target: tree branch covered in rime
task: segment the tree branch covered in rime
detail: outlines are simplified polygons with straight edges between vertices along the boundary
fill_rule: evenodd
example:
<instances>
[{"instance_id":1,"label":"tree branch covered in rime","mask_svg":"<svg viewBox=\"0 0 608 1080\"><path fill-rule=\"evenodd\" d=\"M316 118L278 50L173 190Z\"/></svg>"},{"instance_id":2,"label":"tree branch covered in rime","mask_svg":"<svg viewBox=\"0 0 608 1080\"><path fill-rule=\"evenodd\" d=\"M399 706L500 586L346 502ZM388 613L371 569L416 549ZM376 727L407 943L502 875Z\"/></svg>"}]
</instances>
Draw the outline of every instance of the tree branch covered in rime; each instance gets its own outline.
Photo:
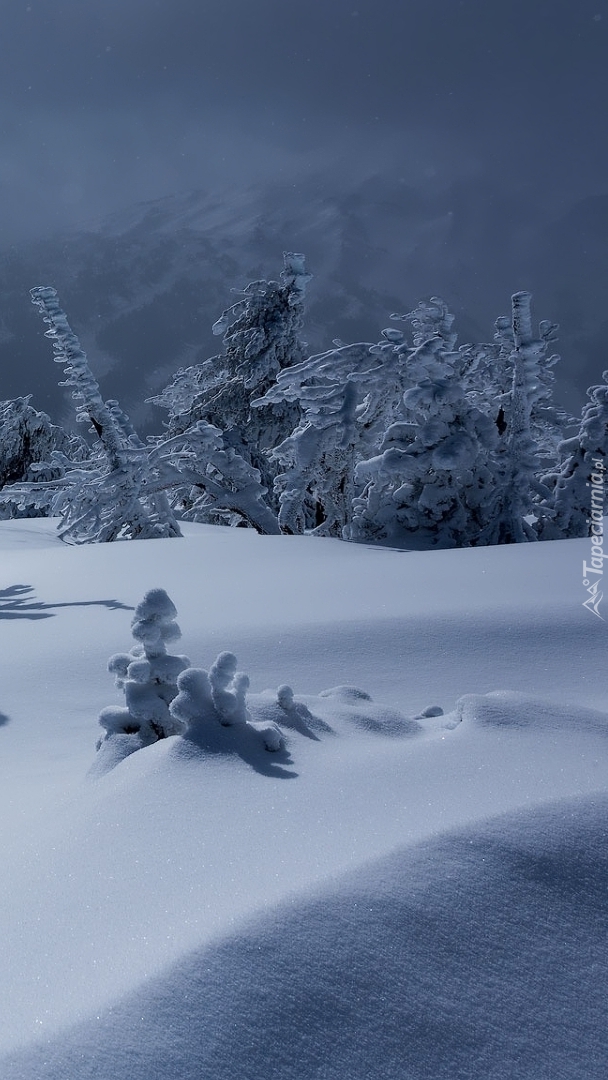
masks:
<instances>
[{"instance_id":1,"label":"tree branch covered in rime","mask_svg":"<svg viewBox=\"0 0 608 1080\"><path fill-rule=\"evenodd\" d=\"M180 516L187 520L216 524L245 523L263 534L279 534L279 528L276 515L267 506L264 497L267 490L261 485L259 472L250 465L231 447L226 447L220 429L200 420L181 435L153 440L147 451L149 478L146 482L148 491L172 489L174 503L180 506Z\"/></svg>"}]
</instances>

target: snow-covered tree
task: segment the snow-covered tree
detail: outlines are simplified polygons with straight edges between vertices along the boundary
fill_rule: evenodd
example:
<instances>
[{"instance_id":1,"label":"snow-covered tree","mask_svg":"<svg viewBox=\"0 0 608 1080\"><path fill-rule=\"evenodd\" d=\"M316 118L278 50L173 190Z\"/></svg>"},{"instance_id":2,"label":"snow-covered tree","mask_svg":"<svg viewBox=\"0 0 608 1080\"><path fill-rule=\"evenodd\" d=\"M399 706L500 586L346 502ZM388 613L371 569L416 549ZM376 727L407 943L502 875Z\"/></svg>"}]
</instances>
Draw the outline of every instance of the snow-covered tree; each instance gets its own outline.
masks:
<instances>
[{"instance_id":1,"label":"snow-covered tree","mask_svg":"<svg viewBox=\"0 0 608 1080\"><path fill-rule=\"evenodd\" d=\"M271 452L271 458L282 467L275 481L275 491L279 498L279 523L283 531L349 538L354 493L355 464L376 446L386 426L399 415L404 388L409 385L407 361L410 351L400 330L383 330L383 341L377 345L363 342L349 345L336 341L334 349L314 356L280 373L263 398L251 402L256 409L284 401L298 403L302 418L292 433Z\"/></svg>"},{"instance_id":2,"label":"snow-covered tree","mask_svg":"<svg viewBox=\"0 0 608 1080\"><path fill-rule=\"evenodd\" d=\"M194 491L189 504L194 512L204 506L205 513L231 514L264 532L279 532L276 519L263 502L264 493L257 472L230 448L225 448L219 430L202 421L194 425L186 435L152 440L146 445L139 439L128 418L116 401L104 402L80 344L70 328L53 288L33 289L33 300L43 312L56 353L55 360L65 366L67 377L65 384L74 388L78 420L91 422L97 437L90 458L80 461L55 451L50 462L59 469L59 477L39 484L23 483L14 489L14 495L34 505L50 506L51 513L60 517L60 536L74 543L181 536L179 526L166 492Z\"/></svg>"},{"instance_id":3,"label":"snow-covered tree","mask_svg":"<svg viewBox=\"0 0 608 1080\"><path fill-rule=\"evenodd\" d=\"M557 339L558 325L547 320L540 320L534 343L534 356L528 355L527 395L530 414L530 433L536 445L540 471L544 472L556 460L558 444L562 441L568 428L577 422L575 418L554 403L553 398L555 375L555 368L561 357L550 350ZM507 423L507 413L513 397L515 358L519 355L515 336L513 313L510 318L504 315L496 319L494 339L497 351L491 367L498 375L492 379L480 379L480 370L476 372L478 382L489 391L500 409L500 418L496 418L499 428ZM515 296L528 296L531 305L531 294L521 293Z\"/></svg>"},{"instance_id":4,"label":"snow-covered tree","mask_svg":"<svg viewBox=\"0 0 608 1080\"><path fill-rule=\"evenodd\" d=\"M604 511L605 470L608 463L608 371L604 371L602 384L590 387L587 391L588 401L583 407L579 430L576 436L561 442L558 448L561 459L556 468L542 480L550 490L550 494L539 507L536 528L540 539L557 539L589 536L601 530Z\"/></svg>"},{"instance_id":5,"label":"snow-covered tree","mask_svg":"<svg viewBox=\"0 0 608 1080\"><path fill-rule=\"evenodd\" d=\"M391 424L385 432L377 454L357 465L355 476L363 491L355 498L351 538L359 541L384 543L400 547L454 547L475 544L483 523L483 507L493 480L491 454L497 440L496 427L492 420L468 401L463 373L463 352L455 350L456 336L452 329L453 319L444 302L437 298L419 303L415 310L402 318L412 322L414 347L407 357L408 378L416 383L403 393L403 419Z\"/></svg>"},{"instance_id":6,"label":"snow-covered tree","mask_svg":"<svg viewBox=\"0 0 608 1080\"><path fill-rule=\"evenodd\" d=\"M541 450L533 429L532 418L535 405L546 400L546 381L543 377L543 364L549 344L554 340L555 326L542 322L536 335L533 329L530 292L521 291L512 296L511 330L504 325L502 330L512 338L511 364L513 373L511 387L504 409L504 427L496 451L493 487L484 503L486 522L479 535L477 543L491 545L536 540L537 536L529 519L534 516L539 501L546 500L551 492L539 478L541 463Z\"/></svg>"},{"instance_id":7,"label":"snow-covered tree","mask_svg":"<svg viewBox=\"0 0 608 1080\"><path fill-rule=\"evenodd\" d=\"M234 450L249 464L258 470L272 502L272 485L275 473L266 453L292 431L299 417L297 405L283 401L251 412L251 398L260 398L272 384L280 371L302 361L305 356L305 344L300 337L303 322L305 291L311 276L305 269L305 260L303 254L286 252L280 281L257 280L248 284L237 302L224 311L213 327L214 334L223 336L223 352L203 363L179 370L168 387L159 395L148 400L169 410L168 430L170 435L185 433L197 421L204 420L222 431L225 448Z\"/></svg>"},{"instance_id":8,"label":"snow-covered tree","mask_svg":"<svg viewBox=\"0 0 608 1080\"><path fill-rule=\"evenodd\" d=\"M36 410L30 405L31 395L0 403L0 517L40 516L48 512L49 506L37 505L11 492L11 484L43 482L59 478L63 471L57 460L51 465L51 456L55 453L75 459L86 459L89 450L83 440L52 423L47 414Z\"/></svg>"},{"instance_id":9,"label":"snow-covered tree","mask_svg":"<svg viewBox=\"0 0 608 1080\"><path fill-rule=\"evenodd\" d=\"M20 488L24 496L31 495L35 505L50 502L51 512L61 517L60 534L73 542L110 541L120 537L139 538L179 536L180 532L164 491L150 483L144 465L141 442L131 430L125 430L126 419L115 402L105 403L82 348L59 304L56 291L50 287L37 287L31 291L32 301L39 309L49 328L45 334L52 340L55 362L64 365L66 378L62 385L72 387L72 397L76 403L77 421L91 423L97 438L91 458L81 461L57 452L51 458L51 464L60 466L63 476L36 486L24 484Z\"/></svg>"},{"instance_id":10,"label":"snow-covered tree","mask_svg":"<svg viewBox=\"0 0 608 1080\"><path fill-rule=\"evenodd\" d=\"M180 673L189 667L190 662L187 656L169 654L166 645L181 638L181 632L176 620L177 610L164 589L158 588L148 591L136 608L131 625L132 633L137 643L128 653L114 654L108 662L108 670L114 674L116 686L125 692L126 706L113 706L103 709L98 720L107 733L98 744L99 749L112 735L138 735L138 745L146 745L184 730L184 726L170 711L169 707L177 692L177 680Z\"/></svg>"}]
</instances>

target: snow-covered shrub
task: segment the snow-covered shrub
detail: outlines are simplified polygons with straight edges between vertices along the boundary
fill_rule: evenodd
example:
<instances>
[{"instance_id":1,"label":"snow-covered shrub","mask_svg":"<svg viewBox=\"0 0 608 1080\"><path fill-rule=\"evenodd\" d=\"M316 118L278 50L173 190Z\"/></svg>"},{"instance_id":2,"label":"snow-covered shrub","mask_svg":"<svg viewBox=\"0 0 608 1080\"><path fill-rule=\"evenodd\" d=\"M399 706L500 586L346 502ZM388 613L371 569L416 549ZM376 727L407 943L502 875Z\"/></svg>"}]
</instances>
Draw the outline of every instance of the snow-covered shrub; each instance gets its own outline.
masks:
<instances>
[{"instance_id":1,"label":"snow-covered shrub","mask_svg":"<svg viewBox=\"0 0 608 1080\"><path fill-rule=\"evenodd\" d=\"M186 433L196 422L202 420L212 425L222 433L226 450L235 452L261 474L261 481L268 493L269 505L273 503L272 487L276 469L265 454L292 431L299 417L298 407L292 403L273 403L252 412L250 407L252 398L260 398L272 384L280 371L302 361L305 356L305 345L300 338L303 319L305 291L311 275L306 272L304 255L286 251L280 282L260 280L249 283L241 293L242 298L224 312L213 326L214 334L223 336L224 351L220 355L177 372L169 386L159 395L149 400L169 410L169 435ZM195 512L195 520L207 520L204 506Z\"/></svg>"},{"instance_id":2,"label":"snow-covered shrub","mask_svg":"<svg viewBox=\"0 0 608 1080\"><path fill-rule=\"evenodd\" d=\"M279 726L271 721L253 721L246 706L246 695L249 688L249 677L237 671L237 660L233 653L221 652L207 673L205 669L189 668L180 674L177 681L178 693L169 706L171 714L178 723L184 725L186 736L195 741L205 740L211 727L217 731L219 727L234 728L237 737L240 729L245 739L254 732L268 751L278 751L284 747L284 738Z\"/></svg>"},{"instance_id":3,"label":"snow-covered shrub","mask_svg":"<svg viewBox=\"0 0 608 1080\"><path fill-rule=\"evenodd\" d=\"M181 732L186 726L171 714L169 706L176 695L178 677L191 663L186 656L168 654L166 645L181 638L181 632L176 621L177 610L164 589L157 588L149 591L137 607L131 625L133 636L138 644L127 653L114 654L108 662L108 670L114 674L116 686L125 693L126 707L111 706L102 710L98 721L107 734L99 741L98 748L113 735L136 735L138 739L136 748Z\"/></svg>"}]
</instances>

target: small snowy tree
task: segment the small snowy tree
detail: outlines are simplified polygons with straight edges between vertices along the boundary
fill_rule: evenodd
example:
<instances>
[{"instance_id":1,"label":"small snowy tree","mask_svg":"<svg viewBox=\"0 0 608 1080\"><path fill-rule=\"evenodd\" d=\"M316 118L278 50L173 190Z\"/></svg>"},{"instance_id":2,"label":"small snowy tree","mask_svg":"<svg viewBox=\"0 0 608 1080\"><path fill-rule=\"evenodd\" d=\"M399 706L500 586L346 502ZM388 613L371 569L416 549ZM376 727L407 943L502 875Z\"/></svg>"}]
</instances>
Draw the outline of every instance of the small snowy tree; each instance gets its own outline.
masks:
<instances>
[{"instance_id":1,"label":"small snowy tree","mask_svg":"<svg viewBox=\"0 0 608 1080\"><path fill-rule=\"evenodd\" d=\"M589 402L584 405L577 435L560 443L559 448L561 460L552 472L543 477L543 482L550 490L550 494L539 507L536 528L540 539L551 539L585 537L597 532L603 520L603 491L605 471L608 460L608 371L604 371L602 384L590 387L587 391Z\"/></svg>"},{"instance_id":2,"label":"small snowy tree","mask_svg":"<svg viewBox=\"0 0 608 1080\"><path fill-rule=\"evenodd\" d=\"M102 710L98 721L107 733L98 744L98 748L112 735L138 735L139 744L145 745L181 732L185 726L170 713L169 705L177 693L177 678L189 665L189 657L167 653L167 644L181 638L181 632L176 621L177 610L164 589L157 588L149 591L137 607L131 625L132 633L137 643L128 653L114 654L108 662L108 670L115 675L116 686L125 692L126 707L108 707Z\"/></svg>"},{"instance_id":3,"label":"small snowy tree","mask_svg":"<svg viewBox=\"0 0 608 1080\"><path fill-rule=\"evenodd\" d=\"M248 284L241 294L242 298L224 312L213 326L214 335L223 335L224 352L202 363L177 372L171 384L159 395L149 400L169 410L168 434L183 434L197 421L204 420L220 430L226 448L234 450L250 465L257 469L272 501L272 486L275 473L266 453L292 430L299 417L298 406L282 401L252 412L250 407L252 398L260 398L272 384L280 371L300 362L305 357L305 346L300 337L303 319L305 292L311 276L305 269L305 260L302 254L286 251L280 281L257 280Z\"/></svg>"}]
</instances>

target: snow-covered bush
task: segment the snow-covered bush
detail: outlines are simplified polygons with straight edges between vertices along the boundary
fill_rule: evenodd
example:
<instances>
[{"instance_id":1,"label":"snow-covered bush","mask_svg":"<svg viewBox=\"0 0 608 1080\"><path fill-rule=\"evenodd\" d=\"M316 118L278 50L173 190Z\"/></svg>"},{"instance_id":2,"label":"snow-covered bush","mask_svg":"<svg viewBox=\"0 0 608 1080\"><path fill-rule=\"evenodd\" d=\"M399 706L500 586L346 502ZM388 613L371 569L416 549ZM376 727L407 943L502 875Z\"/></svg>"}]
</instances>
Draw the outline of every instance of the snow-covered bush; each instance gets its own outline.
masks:
<instances>
[{"instance_id":1,"label":"snow-covered bush","mask_svg":"<svg viewBox=\"0 0 608 1080\"><path fill-rule=\"evenodd\" d=\"M157 588L149 591L137 607L131 625L133 636L138 644L127 653L114 654L108 662L108 670L114 674L116 686L125 693L126 707L112 706L102 710L98 721L107 734L99 741L98 748L102 746L104 741L114 735L135 735L139 738L135 748L181 732L185 727L170 711L169 706L176 695L178 677L191 663L186 656L168 654L167 644L180 639L181 632L175 620L177 611L164 589Z\"/></svg>"},{"instance_id":2,"label":"snow-covered bush","mask_svg":"<svg viewBox=\"0 0 608 1080\"><path fill-rule=\"evenodd\" d=\"M241 729L245 737L254 731L268 751L278 751L284 747L284 738L278 725L270 721L257 722L252 720L246 705L246 695L249 688L249 677L237 671L237 661L234 653L222 652L217 657L208 672L203 669L189 668L180 674L177 681L178 694L170 703L170 713L178 723L184 725L186 736L195 741L204 740L209 730L220 726Z\"/></svg>"}]
</instances>

